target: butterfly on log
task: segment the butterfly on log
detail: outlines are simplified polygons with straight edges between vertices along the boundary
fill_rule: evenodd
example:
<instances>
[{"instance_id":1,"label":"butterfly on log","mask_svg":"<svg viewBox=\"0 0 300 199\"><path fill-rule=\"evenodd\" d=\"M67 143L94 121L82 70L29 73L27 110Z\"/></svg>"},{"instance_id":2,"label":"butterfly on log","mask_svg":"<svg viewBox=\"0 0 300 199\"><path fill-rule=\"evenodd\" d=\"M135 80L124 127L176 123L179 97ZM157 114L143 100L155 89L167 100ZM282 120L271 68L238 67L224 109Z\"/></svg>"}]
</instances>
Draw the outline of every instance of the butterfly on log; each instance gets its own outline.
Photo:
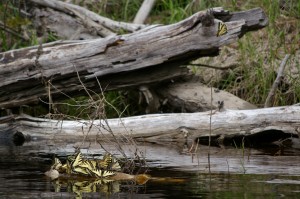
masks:
<instances>
[{"instance_id":1,"label":"butterfly on log","mask_svg":"<svg viewBox=\"0 0 300 199\"><path fill-rule=\"evenodd\" d=\"M227 27L225 23L221 22L219 22L218 25L217 37L227 34L228 30L227 32Z\"/></svg>"}]
</instances>

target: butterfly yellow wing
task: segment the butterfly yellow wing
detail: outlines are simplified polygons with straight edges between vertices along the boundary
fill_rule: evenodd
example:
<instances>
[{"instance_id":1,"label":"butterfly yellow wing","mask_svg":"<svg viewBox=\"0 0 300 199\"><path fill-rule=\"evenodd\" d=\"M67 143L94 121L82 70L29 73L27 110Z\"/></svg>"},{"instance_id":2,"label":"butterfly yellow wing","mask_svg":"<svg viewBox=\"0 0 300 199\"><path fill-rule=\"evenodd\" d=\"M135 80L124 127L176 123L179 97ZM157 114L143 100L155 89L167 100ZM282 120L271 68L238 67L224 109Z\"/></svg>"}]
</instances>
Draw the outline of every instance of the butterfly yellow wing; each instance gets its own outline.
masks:
<instances>
[{"instance_id":1,"label":"butterfly yellow wing","mask_svg":"<svg viewBox=\"0 0 300 199\"><path fill-rule=\"evenodd\" d=\"M87 160L85 161L87 165L88 163L89 168L95 169L96 167L97 169L97 164L96 160Z\"/></svg>"},{"instance_id":2,"label":"butterfly yellow wing","mask_svg":"<svg viewBox=\"0 0 300 199\"><path fill-rule=\"evenodd\" d=\"M50 167L53 169L58 170L62 167L62 165L61 161L57 158L55 156L54 160L54 164Z\"/></svg>"},{"instance_id":3,"label":"butterfly yellow wing","mask_svg":"<svg viewBox=\"0 0 300 199\"><path fill-rule=\"evenodd\" d=\"M67 161L65 165L63 165L64 170L65 169L67 174L71 174L72 173L71 164L69 160L67 158Z\"/></svg>"},{"instance_id":4,"label":"butterfly yellow wing","mask_svg":"<svg viewBox=\"0 0 300 199\"><path fill-rule=\"evenodd\" d=\"M108 153L104 155L103 159L98 161L98 166L100 169L109 170L120 171L121 169L121 167L118 162L111 154Z\"/></svg>"},{"instance_id":5,"label":"butterfly yellow wing","mask_svg":"<svg viewBox=\"0 0 300 199\"><path fill-rule=\"evenodd\" d=\"M218 26L217 37L224 35L228 32L227 29L227 27L225 23L221 22L219 22Z\"/></svg>"},{"instance_id":6,"label":"butterfly yellow wing","mask_svg":"<svg viewBox=\"0 0 300 199\"><path fill-rule=\"evenodd\" d=\"M85 168L83 167L78 166L73 168L72 167L72 171L76 174L90 175L89 171Z\"/></svg>"},{"instance_id":7,"label":"butterfly yellow wing","mask_svg":"<svg viewBox=\"0 0 300 199\"><path fill-rule=\"evenodd\" d=\"M60 171L60 172L65 173L70 173L70 165L67 161L67 163L62 165Z\"/></svg>"},{"instance_id":8,"label":"butterfly yellow wing","mask_svg":"<svg viewBox=\"0 0 300 199\"><path fill-rule=\"evenodd\" d=\"M86 168L82 167L83 161L82 155L79 151L75 156L74 160L72 157L71 159L73 159L73 161L72 161L70 166L73 173L80 174L88 175L88 171L87 173Z\"/></svg>"},{"instance_id":9,"label":"butterfly yellow wing","mask_svg":"<svg viewBox=\"0 0 300 199\"><path fill-rule=\"evenodd\" d=\"M86 171L88 175L93 176L93 172L92 172L95 168L96 170L96 163L95 163L90 160L85 160L78 166L83 169L85 170L83 171Z\"/></svg>"},{"instance_id":10,"label":"butterfly yellow wing","mask_svg":"<svg viewBox=\"0 0 300 199\"><path fill-rule=\"evenodd\" d=\"M104 178L115 175L115 173L111 171L98 169L93 169L92 172L93 173L95 177L100 178Z\"/></svg>"},{"instance_id":11,"label":"butterfly yellow wing","mask_svg":"<svg viewBox=\"0 0 300 199\"><path fill-rule=\"evenodd\" d=\"M71 167L75 167L81 164L82 162L82 155L80 152L76 154L74 159L71 163Z\"/></svg>"},{"instance_id":12,"label":"butterfly yellow wing","mask_svg":"<svg viewBox=\"0 0 300 199\"><path fill-rule=\"evenodd\" d=\"M103 178L115 175L115 173L111 171L105 170L102 171L102 176Z\"/></svg>"}]
</instances>

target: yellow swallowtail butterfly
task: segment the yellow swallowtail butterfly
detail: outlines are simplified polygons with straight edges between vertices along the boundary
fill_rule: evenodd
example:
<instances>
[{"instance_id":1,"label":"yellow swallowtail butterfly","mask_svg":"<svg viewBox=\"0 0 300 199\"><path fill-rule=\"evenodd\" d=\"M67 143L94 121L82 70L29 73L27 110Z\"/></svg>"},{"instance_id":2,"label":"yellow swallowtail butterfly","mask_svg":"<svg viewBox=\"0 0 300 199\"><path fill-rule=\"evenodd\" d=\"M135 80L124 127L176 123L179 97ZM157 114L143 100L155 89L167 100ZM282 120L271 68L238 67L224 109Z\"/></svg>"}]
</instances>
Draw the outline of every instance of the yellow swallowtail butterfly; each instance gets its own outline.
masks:
<instances>
[{"instance_id":1,"label":"yellow swallowtail butterfly","mask_svg":"<svg viewBox=\"0 0 300 199\"><path fill-rule=\"evenodd\" d=\"M225 23L221 22L219 22L218 25L217 37L221 36L225 34L227 34L227 27Z\"/></svg>"},{"instance_id":2,"label":"yellow swallowtail butterfly","mask_svg":"<svg viewBox=\"0 0 300 199\"><path fill-rule=\"evenodd\" d=\"M83 160L82 156L80 152L78 152L75 157L73 161L72 159L74 158L68 158L72 160L71 164L70 166L73 173L80 174L88 175L89 174L86 170L86 169L82 167L83 161Z\"/></svg>"},{"instance_id":3,"label":"yellow swallowtail butterfly","mask_svg":"<svg viewBox=\"0 0 300 199\"><path fill-rule=\"evenodd\" d=\"M111 154L107 153L106 153L103 158L102 160L98 160L98 167L101 169L109 170L120 171L121 169L121 168L118 162Z\"/></svg>"},{"instance_id":4,"label":"yellow swallowtail butterfly","mask_svg":"<svg viewBox=\"0 0 300 199\"><path fill-rule=\"evenodd\" d=\"M110 153L106 153L103 157L103 159L98 161L98 165L100 169L107 169L110 164L112 163L113 159L112 155Z\"/></svg>"}]
</instances>

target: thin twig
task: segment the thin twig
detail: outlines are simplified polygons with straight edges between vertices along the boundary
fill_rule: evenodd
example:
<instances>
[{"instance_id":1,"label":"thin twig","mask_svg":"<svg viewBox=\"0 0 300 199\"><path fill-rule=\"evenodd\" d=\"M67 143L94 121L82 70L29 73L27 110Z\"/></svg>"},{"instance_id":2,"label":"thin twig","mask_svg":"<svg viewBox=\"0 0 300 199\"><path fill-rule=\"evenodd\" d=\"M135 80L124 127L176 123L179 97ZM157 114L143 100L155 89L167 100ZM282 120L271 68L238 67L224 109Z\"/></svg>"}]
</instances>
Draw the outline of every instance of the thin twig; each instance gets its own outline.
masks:
<instances>
[{"instance_id":1,"label":"thin twig","mask_svg":"<svg viewBox=\"0 0 300 199\"><path fill-rule=\"evenodd\" d=\"M210 91L211 96L210 107L210 113L211 111L209 118L210 116L209 121L210 119L209 128L209 143L208 148L209 146L208 151L208 160L209 172L210 180L211 178L211 172L210 157L211 141L212 124L212 118L213 112L212 108L213 104L212 105L213 101L213 95L212 97L213 90L211 85L210 89L211 87L211 93Z\"/></svg>"},{"instance_id":2,"label":"thin twig","mask_svg":"<svg viewBox=\"0 0 300 199\"><path fill-rule=\"evenodd\" d=\"M283 73L284 73L285 66L290 56L289 54L286 54L285 57L281 63L279 68L278 71L277 76L271 88L264 105L265 108L271 106L271 102L275 94L275 92L284 75Z\"/></svg>"},{"instance_id":3,"label":"thin twig","mask_svg":"<svg viewBox=\"0 0 300 199\"><path fill-rule=\"evenodd\" d=\"M210 66L212 65L202 64L197 64L191 63L187 65L196 66L201 66L214 69L221 70L226 70L231 69L236 67L236 65L232 65L224 67Z\"/></svg>"}]
</instances>

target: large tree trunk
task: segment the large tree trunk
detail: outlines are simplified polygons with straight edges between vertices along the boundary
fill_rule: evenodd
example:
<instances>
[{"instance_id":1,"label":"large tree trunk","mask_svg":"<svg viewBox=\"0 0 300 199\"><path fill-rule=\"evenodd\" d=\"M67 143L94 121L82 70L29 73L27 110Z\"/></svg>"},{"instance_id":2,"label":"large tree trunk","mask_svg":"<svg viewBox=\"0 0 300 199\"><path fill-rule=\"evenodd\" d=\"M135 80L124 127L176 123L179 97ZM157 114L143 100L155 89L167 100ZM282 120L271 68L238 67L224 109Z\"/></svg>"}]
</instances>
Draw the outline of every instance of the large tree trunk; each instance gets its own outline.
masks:
<instances>
[{"instance_id":1,"label":"large tree trunk","mask_svg":"<svg viewBox=\"0 0 300 199\"><path fill-rule=\"evenodd\" d=\"M228 33L220 37L216 37L219 20L214 19L212 24L207 24L205 12L199 12L188 18L178 23L165 26L159 25L147 27L139 31L125 35L116 35L105 38L83 41L73 41L59 42L0 53L0 108L7 108L19 106L26 104L37 103L42 99L50 98L55 99L61 97L84 94L83 87L96 92L101 91L100 85L105 90L119 89L170 80L188 73L187 69L178 67L200 57L217 55L221 46L234 42L247 31L260 29L267 25L267 20L261 8L257 8L243 12L230 13L221 9L214 9L215 17L225 21L228 28Z\"/></svg>"}]
</instances>

